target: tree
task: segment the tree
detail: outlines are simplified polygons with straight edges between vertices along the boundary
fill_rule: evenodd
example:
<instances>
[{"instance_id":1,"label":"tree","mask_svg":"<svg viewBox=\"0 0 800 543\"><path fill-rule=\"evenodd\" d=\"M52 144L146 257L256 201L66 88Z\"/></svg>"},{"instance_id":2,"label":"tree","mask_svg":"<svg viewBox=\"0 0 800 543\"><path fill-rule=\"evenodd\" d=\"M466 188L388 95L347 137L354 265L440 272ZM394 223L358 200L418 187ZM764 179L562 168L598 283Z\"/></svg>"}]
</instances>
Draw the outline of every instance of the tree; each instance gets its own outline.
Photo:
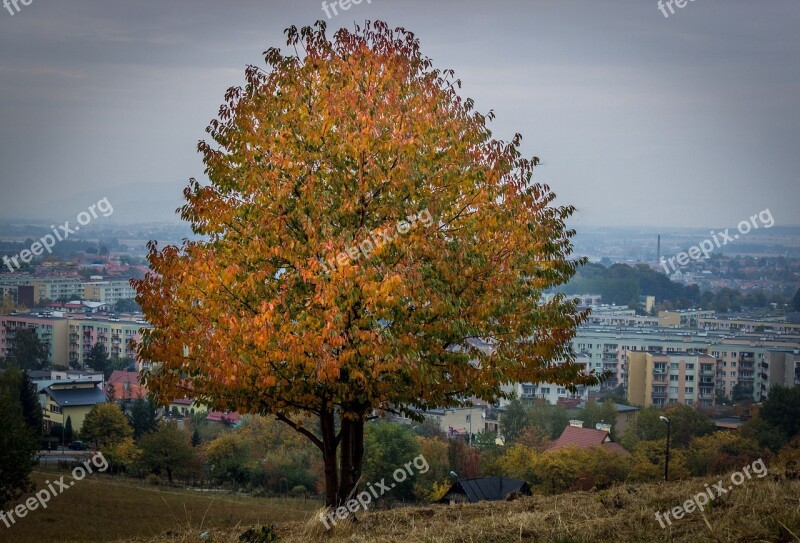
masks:
<instances>
[{"instance_id":1,"label":"tree","mask_svg":"<svg viewBox=\"0 0 800 543\"><path fill-rule=\"evenodd\" d=\"M598 423L604 423L612 426L612 434L616 423L616 411L613 400L608 399L601 403L596 402L592 400L587 403L580 415L584 423L584 427L589 428L595 428Z\"/></svg>"},{"instance_id":2,"label":"tree","mask_svg":"<svg viewBox=\"0 0 800 543\"><path fill-rule=\"evenodd\" d=\"M74 436L74 432L72 423L71 416L68 416L64 427L64 438L65 442L71 442Z\"/></svg>"},{"instance_id":3,"label":"tree","mask_svg":"<svg viewBox=\"0 0 800 543\"><path fill-rule=\"evenodd\" d=\"M247 466L250 454L248 443L235 434L229 433L221 436L209 443L205 452L206 463L210 466L210 476L219 483L230 481L236 486L247 481L250 473Z\"/></svg>"},{"instance_id":4,"label":"tree","mask_svg":"<svg viewBox=\"0 0 800 543\"><path fill-rule=\"evenodd\" d=\"M529 425L529 421L528 412L525 405L518 399L514 398L507 406L501 417L500 422L502 433L507 443L514 442L519 434Z\"/></svg>"},{"instance_id":5,"label":"tree","mask_svg":"<svg viewBox=\"0 0 800 543\"><path fill-rule=\"evenodd\" d=\"M412 430L404 425L386 422L367 424L364 444L366 452L363 474L365 480L369 482L379 481L390 476L396 469L401 468L420 454L421 448ZM409 477L401 483L396 483L396 487L392 491L391 497L401 499L412 499L415 477L406 473Z\"/></svg>"},{"instance_id":6,"label":"tree","mask_svg":"<svg viewBox=\"0 0 800 543\"><path fill-rule=\"evenodd\" d=\"M32 413L27 413L20 399L29 395L23 375L17 368L10 368L0 375L0 511L7 505L34 489L30 476L39 446L39 437L41 433L41 411L40 409L38 427L32 419Z\"/></svg>"},{"instance_id":7,"label":"tree","mask_svg":"<svg viewBox=\"0 0 800 543\"><path fill-rule=\"evenodd\" d=\"M162 364L148 376L148 386L163 405L189 387L215 409L270 414L300 432L321 450L326 471L325 504L336 507L351 494L362 473L365 421L376 408L417 416L415 410L459 405L470 396L492 403L505 396L501 387L508 382L551 382L572 388L599 382L577 365L569 341L587 316L561 294L544 303L541 292L568 280L585 258L571 259L573 231L564 226L574 206L552 207L554 196L549 187L531 182L538 159L523 159L519 134L510 143L494 140L486 123L494 116L473 112L473 100L459 98L452 71L434 70L413 35L380 22L337 32L331 42L321 21L314 28L288 29L288 45L306 56L284 56L275 47L266 53L269 71L248 67L246 88L230 88L220 114L208 127L215 144L199 143L210 182L206 187L190 179L181 213L199 238L159 249L153 241L149 246L150 273L134 282L136 298L152 327L144 332L138 356ZM319 431L300 422L308 416L317 418ZM477 339L491 342L492 353L482 349Z\"/></svg>"},{"instance_id":8,"label":"tree","mask_svg":"<svg viewBox=\"0 0 800 543\"><path fill-rule=\"evenodd\" d=\"M43 422L42 408L39 400L39 396L37 387L30 378L26 370L19 375L19 398L25 422L28 428L38 436L42 434Z\"/></svg>"},{"instance_id":9,"label":"tree","mask_svg":"<svg viewBox=\"0 0 800 543\"><path fill-rule=\"evenodd\" d=\"M665 416L670 420L671 444L677 447L684 447L689 445L693 438L705 436L714 432L715 427L709 417L689 406L681 405L676 405L666 411Z\"/></svg>"},{"instance_id":10,"label":"tree","mask_svg":"<svg viewBox=\"0 0 800 543\"><path fill-rule=\"evenodd\" d=\"M704 476L710 474L724 473L737 470L762 456L758 443L753 439L742 436L738 432L728 431L720 431L713 434L693 439L686 453L686 463L688 468L693 476Z\"/></svg>"},{"instance_id":11,"label":"tree","mask_svg":"<svg viewBox=\"0 0 800 543\"><path fill-rule=\"evenodd\" d=\"M156 417L156 411L149 401L143 398L139 398L134 401L129 419L131 425L133 429L133 436L135 440L139 440L144 435L158 427L158 423Z\"/></svg>"},{"instance_id":12,"label":"tree","mask_svg":"<svg viewBox=\"0 0 800 543\"><path fill-rule=\"evenodd\" d=\"M49 363L49 353L38 336L35 329L31 328L17 328L13 336L13 344L9 354L9 358L8 362L24 370L41 370Z\"/></svg>"},{"instance_id":13,"label":"tree","mask_svg":"<svg viewBox=\"0 0 800 543\"><path fill-rule=\"evenodd\" d=\"M119 313L134 313L139 311L140 309L138 305L133 299L121 299L116 302L114 306L114 310Z\"/></svg>"},{"instance_id":14,"label":"tree","mask_svg":"<svg viewBox=\"0 0 800 543\"><path fill-rule=\"evenodd\" d=\"M800 312L800 289L799 287L792 299L791 304L792 309L796 312Z\"/></svg>"},{"instance_id":15,"label":"tree","mask_svg":"<svg viewBox=\"0 0 800 543\"><path fill-rule=\"evenodd\" d=\"M109 358L105 346L98 342L97 342L86 356L86 364L95 371L106 373L108 369Z\"/></svg>"},{"instance_id":16,"label":"tree","mask_svg":"<svg viewBox=\"0 0 800 543\"><path fill-rule=\"evenodd\" d=\"M188 433L178 428L176 422L172 421L162 424L154 431L143 436L139 443L142 451L139 461L140 465L151 472L157 474L165 472L170 483L173 483L173 474L184 475L195 459L196 452L190 443Z\"/></svg>"},{"instance_id":17,"label":"tree","mask_svg":"<svg viewBox=\"0 0 800 543\"><path fill-rule=\"evenodd\" d=\"M800 384L791 388L776 386L772 387L759 412L759 417L768 423L780 429L786 436L789 441L800 432Z\"/></svg>"},{"instance_id":18,"label":"tree","mask_svg":"<svg viewBox=\"0 0 800 543\"><path fill-rule=\"evenodd\" d=\"M80 434L82 439L89 442L96 441L100 448L110 447L133 435L133 430L130 425L127 418L118 406L112 403L96 404L86 416Z\"/></svg>"},{"instance_id":19,"label":"tree","mask_svg":"<svg viewBox=\"0 0 800 543\"><path fill-rule=\"evenodd\" d=\"M201 444L201 438L200 433L197 427L194 427L193 430L191 439L191 443L192 447L196 447Z\"/></svg>"}]
</instances>

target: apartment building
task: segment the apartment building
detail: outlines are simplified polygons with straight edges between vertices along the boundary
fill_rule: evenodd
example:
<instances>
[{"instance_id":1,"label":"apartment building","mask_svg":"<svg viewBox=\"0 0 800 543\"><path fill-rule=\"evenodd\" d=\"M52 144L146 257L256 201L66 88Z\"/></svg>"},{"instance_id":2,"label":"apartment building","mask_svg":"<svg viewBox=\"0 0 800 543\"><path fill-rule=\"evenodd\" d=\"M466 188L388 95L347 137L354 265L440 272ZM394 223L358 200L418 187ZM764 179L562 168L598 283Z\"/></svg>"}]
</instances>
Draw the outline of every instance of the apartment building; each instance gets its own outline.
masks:
<instances>
[{"instance_id":1,"label":"apartment building","mask_svg":"<svg viewBox=\"0 0 800 543\"><path fill-rule=\"evenodd\" d=\"M83 293L83 286L80 278L52 277L49 278L35 279L30 282L34 289L34 295L37 304L45 300L54 300L66 299L73 300L80 299Z\"/></svg>"},{"instance_id":2,"label":"apartment building","mask_svg":"<svg viewBox=\"0 0 800 543\"><path fill-rule=\"evenodd\" d=\"M47 352L49 365L67 366L68 355L67 344L67 321L63 319L57 319L27 315L0 315L0 357L8 357L11 353L17 333L21 329L33 329Z\"/></svg>"},{"instance_id":3,"label":"apartment building","mask_svg":"<svg viewBox=\"0 0 800 543\"><path fill-rule=\"evenodd\" d=\"M141 331L143 327L149 327L142 321L121 321L117 319L97 319L85 318L83 319L69 319L68 355L70 363L74 366L83 366L93 346L98 343L104 346L109 358L131 358L136 359L136 347L141 339Z\"/></svg>"},{"instance_id":4,"label":"apartment building","mask_svg":"<svg viewBox=\"0 0 800 543\"><path fill-rule=\"evenodd\" d=\"M655 352L642 352L626 351L627 379L627 398L632 405L646 407L653 405L662 407L674 404L679 404L709 408L713 407L715 398L716 359L710 355L694 352L677 352L666 354Z\"/></svg>"},{"instance_id":5,"label":"apartment building","mask_svg":"<svg viewBox=\"0 0 800 543\"><path fill-rule=\"evenodd\" d=\"M796 385L800 385L800 349L794 349L790 350L767 350L758 370L761 378L760 381L759 394L762 401L766 398L771 388L775 386L792 387Z\"/></svg>"},{"instance_id":6,"label":"apartment building","mask_svg":"<svg viewBox=\"0 0 800 543\"><path fill-rule=\"evenodd\" d=\"M81 367L85 365L87 356L94 345L98 343L104 346L110 358L132 358L141 364L136 358L136 347L141 339L141 330L150 326L144 321L134 321L114 319L95 319L88 317L41 316L24 314L26 315L0 315L0 356L7 356L12 347L17 330L21 328L34 328L49 354L49 361L52 365L66 367Z\"/></svg>"},{"instance_id":7,"label":"apartment building","mask_svg":"<svg viewBox=\"0 0 800 543\"><path fill-rule=\"evenodd\" d=\"M741 384L753 393L754 400L759 401L761 379L758 370L767 350L800 348L800 337L782 334L730 334L685 329L624 327L612 328L585 326L579 328L572 342L572 348L587 360L587 368L596 370L613 369L614 377L603 386L612 386L625 383L628 377L625 362L625 352L630 351L658 352L668 354L677 352L694 351L711 355L716 359L715 390L730 397L736 384Z\"/></svg>"},{"instance_id":8,"label":"apartment building","mask_svg":"<svg viewBox=\"0 0 800 543\"><path fill-rule=\"evenodd\" d=\"M106 304L114 304L120 300L127 299L134 299L136 292L127 280L121 280L119 281L96 281L83 284L83 299Z\"/></svg>"}]
</instances>

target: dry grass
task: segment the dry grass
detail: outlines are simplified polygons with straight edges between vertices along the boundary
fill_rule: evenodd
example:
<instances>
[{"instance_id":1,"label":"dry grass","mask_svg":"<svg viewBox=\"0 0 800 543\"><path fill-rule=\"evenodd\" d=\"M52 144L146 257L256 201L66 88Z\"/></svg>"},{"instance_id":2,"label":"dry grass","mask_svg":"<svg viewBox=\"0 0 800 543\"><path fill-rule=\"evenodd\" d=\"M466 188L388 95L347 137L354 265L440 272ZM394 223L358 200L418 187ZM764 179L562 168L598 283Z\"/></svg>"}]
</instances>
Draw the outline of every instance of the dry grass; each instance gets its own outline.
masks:
<instances>
[{"instance_id":1,"label":"dry grass","mask_svg":"<svg viewBox=\"0 0 800 543\"><path fill-rule=\"evenodd\" d=\"M242 531L245 527L256 524L301 521L309 517L319 506L319 502L290 499L275 499L239 497L223 493L201 493L175 488L151 486L125 479L103 476L86 478L52 499L45 510L37 509L8 528L0 522L0 542L19 543L78 542L104 543L137 536L142 537L170 540L165 534L194 534L194 538L186 541L199 541L197 534L203 529ZM64 474L67 481L69 472L35 471L34 478L38 487L43 489L45 480L53 480Z\"/></svg>"},{"instance_id":2,"label":"dry grass","mask_svg":"<svg viewBox=\"0 0 800 543\"><path fill-rule=\"evenodd\" d=\"M283 543L305 543L309 541L367 543L508 543L522 541L542 543L590 543L611 541L621 543L674 542L800 542L800 481L776 481L769 477L748 481L718 499L704 512L696 511L663 530L655 519L655 512L674 508L705 489L703 483L717 482L708 478L665 484L623 485L601 492L580 492L554 496L536 496L508 502L475 504L458 506L428 506L360 514L357 522L342 524L328 533L316 517L301 523L286 523L276 526ZM176 536L143 541L166 543L186 543L200 541L197 531ZM213 543L237 543L241 530L213 531Z\"/></svg>"}]
</instances>

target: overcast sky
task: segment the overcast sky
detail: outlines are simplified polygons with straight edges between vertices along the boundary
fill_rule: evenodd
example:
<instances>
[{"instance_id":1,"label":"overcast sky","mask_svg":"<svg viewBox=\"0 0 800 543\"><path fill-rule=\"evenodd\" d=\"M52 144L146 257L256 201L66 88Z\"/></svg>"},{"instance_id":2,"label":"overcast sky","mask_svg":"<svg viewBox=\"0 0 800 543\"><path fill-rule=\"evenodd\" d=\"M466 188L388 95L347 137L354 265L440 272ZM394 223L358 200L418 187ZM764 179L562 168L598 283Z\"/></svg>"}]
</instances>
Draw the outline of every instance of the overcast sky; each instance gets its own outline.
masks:
<instances>
[{"instance_id":1,"label":"overcast sky","mask_svg":"<svg viewBox=\"0 0 800 543\"><path fill-rule=\"evenodd\" d=\"M437 67L454 69L463 82L462 94L474 98L479 111L495 110L494 134L505 139L522 132L525 153L543 159L536 176L551 185L562 202L578 206L577 225L729 227L768 207L779 226L800 225L800 0L694 0L665 19L654 0L616 1L458 0L366 0L329 20L317 0L34 0L13 15L0 6L0 218L43 217L55 221L68 219L105 196L120 198L119 206L154 198L168 205L140 210L142 219L169 218L189 177L202 178L203 165L195 147L222 102L225 88L242 83L245 64L265 65L261 53L271 46L285 47L284 28L326 18L330 31L368 19L381 19L414 32Z\"/></svg>"}]
</instances>

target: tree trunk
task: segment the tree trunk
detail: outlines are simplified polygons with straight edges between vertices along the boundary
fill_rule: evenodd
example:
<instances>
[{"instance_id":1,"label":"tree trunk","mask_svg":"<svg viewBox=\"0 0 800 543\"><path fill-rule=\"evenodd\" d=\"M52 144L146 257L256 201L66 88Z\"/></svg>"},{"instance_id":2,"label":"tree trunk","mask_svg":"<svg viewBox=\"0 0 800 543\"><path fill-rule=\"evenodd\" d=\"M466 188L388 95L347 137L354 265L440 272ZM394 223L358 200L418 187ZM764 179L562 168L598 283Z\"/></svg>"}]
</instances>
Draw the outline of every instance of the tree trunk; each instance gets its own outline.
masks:
<instances>
[{"instance_id":1,"label":"tree trunk","mask_svg":"<svg viewBox=\"0 0 800 543\"><path fill-rule=\"evenodd\" d=\"M326 412L321 418L323 450L323 459L325 470L325 492L326 506L333 508L339 507L349 499L357 487L362 472L364 447L364 417L361 413L356 420L341 418L340 439L336 440L335 423L335 414Z\"/></svg>"},{"instance_id":2,"label":"tree trunk","mask_svg":"<svg viewBox=\"0 0 800 543\"><path fill-rule=\"evenodd\" d=\"M322 434L324 471L325 473L325 498L326 506L334 508L339 505L338 494L337 444L334 415L331 410L330 412L323 412L320 418Z\"/></svg>"}]
</instances>

